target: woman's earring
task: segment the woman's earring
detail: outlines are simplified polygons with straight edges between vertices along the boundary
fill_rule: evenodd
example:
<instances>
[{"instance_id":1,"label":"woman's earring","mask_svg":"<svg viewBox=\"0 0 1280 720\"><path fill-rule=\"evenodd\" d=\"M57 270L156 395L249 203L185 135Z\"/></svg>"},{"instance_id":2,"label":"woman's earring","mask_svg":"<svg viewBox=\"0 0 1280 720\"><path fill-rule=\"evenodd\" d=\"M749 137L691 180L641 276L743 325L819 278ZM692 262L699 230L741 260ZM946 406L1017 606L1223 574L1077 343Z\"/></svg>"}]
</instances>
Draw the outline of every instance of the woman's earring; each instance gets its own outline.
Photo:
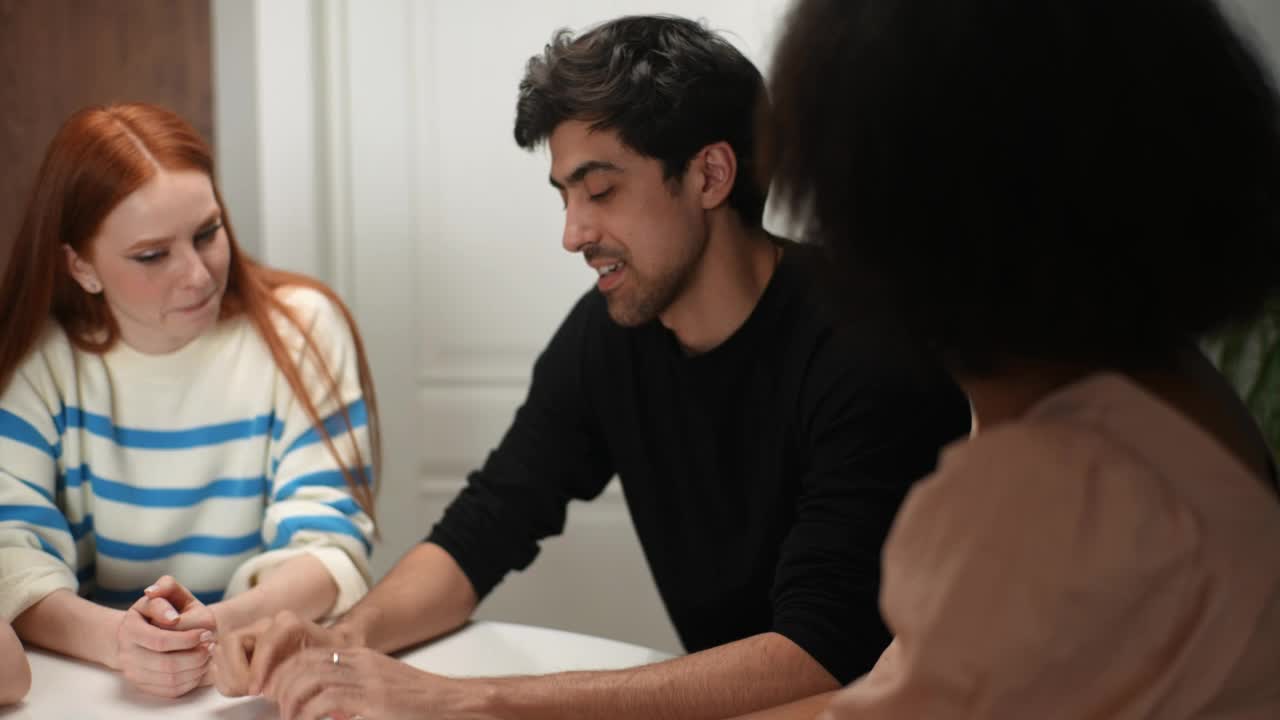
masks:
<instances>
[{"instance_id":1,"label":"woman's earring","mask_svg":"<svg viewBox=\"0 0 1280 720\"><path fill-rule=\"evenodd\" d=\"M89 281L87 284L87 289L89 293L94 294L98 293L100 290L99 284L95 281Z\"/></svg>"}]
</instances>

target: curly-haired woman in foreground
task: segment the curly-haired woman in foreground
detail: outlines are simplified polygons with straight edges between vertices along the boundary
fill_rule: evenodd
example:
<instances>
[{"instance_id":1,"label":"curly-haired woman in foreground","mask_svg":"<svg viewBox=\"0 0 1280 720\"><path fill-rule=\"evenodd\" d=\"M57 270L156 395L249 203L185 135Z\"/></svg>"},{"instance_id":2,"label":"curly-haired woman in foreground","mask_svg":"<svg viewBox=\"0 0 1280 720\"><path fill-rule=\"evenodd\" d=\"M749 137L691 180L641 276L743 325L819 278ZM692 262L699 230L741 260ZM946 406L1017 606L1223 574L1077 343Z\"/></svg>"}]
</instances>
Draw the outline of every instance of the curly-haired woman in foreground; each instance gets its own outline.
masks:
<instances>
[{"instance_id":1,"label":"curly-haired woman in foreground","mask_svg":"<svg viewBox=\"0 0 1280 720\"><path fill-rule=\"evenodd\" d=\"M887 543L881 599L894 641L871 672L837 695L822 718L1280 718L1280 504L1272 455L1237 396L1197 349L1196 337L1254 311L1280 284L1280 113L1264 72L1210 0L805 0L793 13L775 65L783 188L799 206L811 208L854 318L880 325L887 344L944 362L972 400L977 432L944 452L938 470L910 493ZM819 698L766 717L814 717L827 703Z\"/></svg>"}]
</instances>

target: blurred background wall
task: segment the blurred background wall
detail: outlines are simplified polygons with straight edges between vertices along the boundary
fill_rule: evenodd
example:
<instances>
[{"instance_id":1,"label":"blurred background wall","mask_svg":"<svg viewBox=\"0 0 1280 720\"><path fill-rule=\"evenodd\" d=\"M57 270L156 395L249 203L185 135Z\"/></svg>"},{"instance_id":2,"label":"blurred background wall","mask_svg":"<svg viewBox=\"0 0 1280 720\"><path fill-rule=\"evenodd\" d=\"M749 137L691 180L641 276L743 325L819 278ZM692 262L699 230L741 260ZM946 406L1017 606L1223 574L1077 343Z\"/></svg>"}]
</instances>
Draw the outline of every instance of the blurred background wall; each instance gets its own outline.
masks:
<instances>
[{"instance_id":1,"label":"blurred background wall","mask_svg":"<svg viewBox=\"0 0 1280 720\"><path fill-rule=\"evenodd\" d=\"M0 264L2 268L20 219L19 215L47 144L67 115L86 104L138 99L167 105L183 115L208 137L213 131L213 96L209 0L0 0Z\"/></svg>"}]
</instances>

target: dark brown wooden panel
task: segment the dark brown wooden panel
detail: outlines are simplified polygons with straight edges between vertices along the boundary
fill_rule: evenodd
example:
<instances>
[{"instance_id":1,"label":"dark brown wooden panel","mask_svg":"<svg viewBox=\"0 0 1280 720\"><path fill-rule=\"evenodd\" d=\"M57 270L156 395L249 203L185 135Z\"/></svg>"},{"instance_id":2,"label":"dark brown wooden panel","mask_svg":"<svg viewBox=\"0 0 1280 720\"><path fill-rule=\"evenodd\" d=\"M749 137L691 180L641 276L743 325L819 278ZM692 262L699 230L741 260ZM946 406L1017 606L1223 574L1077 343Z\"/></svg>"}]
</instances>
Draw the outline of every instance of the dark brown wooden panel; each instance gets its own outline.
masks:
<instances>
[{"instance_id":1,"label":"dark brown wooden panel","mask_svg":"<svg viewBox=\"0 0 1280 720\"><path fill-rule=\"evenodd\" d=\"M4 264L31 184L45 148L62 121L73 111L88 104L133 100L162 104L182 114L212 142L213 121L209 0L0 0L0 268Z\"/></svg>"}]
</instances>

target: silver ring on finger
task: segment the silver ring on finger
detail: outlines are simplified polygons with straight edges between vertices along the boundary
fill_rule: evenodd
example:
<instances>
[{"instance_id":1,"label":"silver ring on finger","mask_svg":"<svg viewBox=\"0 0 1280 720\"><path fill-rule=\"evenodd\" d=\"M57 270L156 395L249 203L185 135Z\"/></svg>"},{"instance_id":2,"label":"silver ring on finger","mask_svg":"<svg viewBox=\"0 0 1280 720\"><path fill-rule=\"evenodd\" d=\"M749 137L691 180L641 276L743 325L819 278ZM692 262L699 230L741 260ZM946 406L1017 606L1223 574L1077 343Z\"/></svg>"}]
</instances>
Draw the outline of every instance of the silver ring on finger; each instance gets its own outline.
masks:
<instances>
[{"instance_id":1,"label":"silver ring on finger","mask_svg":"<svg viewBox=\"0 0 1280 720\"><path fill-rule=\"evenodd\" d=\"M338 652L334 651L331 659L334 666L340 665L340 656Z\"/></svg>"}]
</instances>

